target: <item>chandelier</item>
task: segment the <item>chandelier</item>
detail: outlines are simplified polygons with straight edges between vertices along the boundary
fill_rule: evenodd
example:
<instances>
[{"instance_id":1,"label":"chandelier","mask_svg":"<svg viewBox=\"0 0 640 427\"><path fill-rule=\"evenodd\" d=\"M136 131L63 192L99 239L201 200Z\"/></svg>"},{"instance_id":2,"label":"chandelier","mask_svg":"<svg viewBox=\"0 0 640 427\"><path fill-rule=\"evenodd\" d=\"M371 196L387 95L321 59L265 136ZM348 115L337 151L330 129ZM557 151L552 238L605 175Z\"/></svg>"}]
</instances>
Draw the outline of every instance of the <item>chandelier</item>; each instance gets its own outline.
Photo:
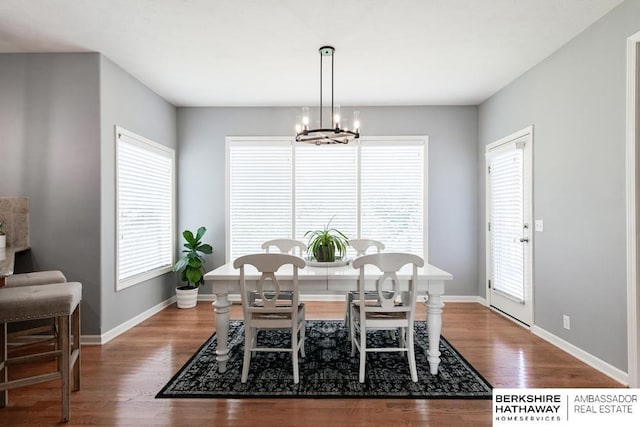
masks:
<instances>
[{"instance_id":1,"label":"chandelier","mask_svg":"<svg viewBox=\"0 0 640 427\"><path fill-rule=\"evenodd\" d=\"M359 111L353 111L353 124L352 129L341 127L340 105L334 106L333 94L334 80L333 74L334 64L334 55L335 49L331 46L324 46L319 49L320 55L320 97L319 120L319 128L315 129L309 129L310 116L308 107L303 107L301 117L299 117L296 126L296 141L319 145L322 144L347 144L360 136L359 131ZM331 57L331 127L325 127L323 121L323 62L324 57Z\"/></svg>"}]
</instances>

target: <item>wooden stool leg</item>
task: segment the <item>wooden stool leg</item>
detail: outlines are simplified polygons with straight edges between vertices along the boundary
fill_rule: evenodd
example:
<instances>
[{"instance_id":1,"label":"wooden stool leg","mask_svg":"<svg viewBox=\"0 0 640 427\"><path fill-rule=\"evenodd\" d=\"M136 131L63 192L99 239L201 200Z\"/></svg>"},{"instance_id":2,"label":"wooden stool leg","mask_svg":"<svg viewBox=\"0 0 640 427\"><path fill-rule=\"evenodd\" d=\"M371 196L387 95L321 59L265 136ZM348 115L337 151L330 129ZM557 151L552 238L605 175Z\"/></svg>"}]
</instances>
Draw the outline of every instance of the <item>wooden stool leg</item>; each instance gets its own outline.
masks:
<instances>
[{"instance_id":1,"label":"wooden stool leg","mask_svg":"<svg viewBox=\"0 0 640 427\"><path fill-rule=\"evenodd\" d=\"M73 314L73 354L72 358L73 372L73 391L78 391L80 388L80 377L81 355L80 330L80 305L79 303Z\"/></svg>"},{"instance_id":2,"label":"wooden stool leg","mask_svg":"<svg viewBox=\"0 0 640 427\"><path fill-rule=\"evenodd\" d=\"M6 365L7 357L7 324L4 322L0 328L0 344L2 348L0 350L0 380L3 384L8 382L8 370ZM8 390L2 390L0 393L0 408L3 408L8 405Z\"/></svg>"},{"instance_id":3,"label":"wooden stool leg","mask_svg":"<svg viewBox=\"0 0 640 427\"><path fill-rule=\"evenodd\" d=\"M61 362L62 386L62 421L66 423L69 419L70 393L70 365L70 332L69 325L70 315L64 315L59 317L59 348L62 349L60 358Z\"/></svg>"}]
</instances>

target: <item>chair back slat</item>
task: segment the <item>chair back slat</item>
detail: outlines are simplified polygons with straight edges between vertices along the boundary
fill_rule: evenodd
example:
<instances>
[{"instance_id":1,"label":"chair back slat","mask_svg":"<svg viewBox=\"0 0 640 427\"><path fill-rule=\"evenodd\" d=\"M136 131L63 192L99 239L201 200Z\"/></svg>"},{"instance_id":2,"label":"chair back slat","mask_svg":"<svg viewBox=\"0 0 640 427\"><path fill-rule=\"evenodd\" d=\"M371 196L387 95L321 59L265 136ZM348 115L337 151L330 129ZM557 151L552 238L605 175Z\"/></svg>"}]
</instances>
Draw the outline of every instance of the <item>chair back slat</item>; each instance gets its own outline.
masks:
<instances>
[{"instance_id":1,"label":"chair back slat","mask_svg":"<svg viewBox=\"0 0 640 427\"><path fill-rule=\"evenodd\" d=\"M394 307L396 298L400 290L399 281L395 272L384 272L376 282L376 292L378 296L378 302L383 309L390 309ZM386 288L385 284L387 280L391 283L391 289Z\"/></svg>"}]
</instances>

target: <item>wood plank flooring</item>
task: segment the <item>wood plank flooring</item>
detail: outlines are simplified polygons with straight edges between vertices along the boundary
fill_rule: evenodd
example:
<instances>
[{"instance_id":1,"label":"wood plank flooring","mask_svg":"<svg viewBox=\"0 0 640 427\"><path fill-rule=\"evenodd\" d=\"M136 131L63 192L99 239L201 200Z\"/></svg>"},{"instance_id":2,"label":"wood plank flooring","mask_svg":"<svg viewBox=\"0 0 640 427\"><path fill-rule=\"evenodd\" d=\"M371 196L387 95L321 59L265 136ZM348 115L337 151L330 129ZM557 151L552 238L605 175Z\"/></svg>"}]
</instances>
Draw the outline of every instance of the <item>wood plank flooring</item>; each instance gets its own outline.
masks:
<instances>
[{"instance_id":1,"label":"wood plank flooring","mask_svg":"<svg viewBox=\"0 0 640 427\"><path fill-rule=\"evenodd\" d=\"M135 426L332 426L491 426L491 400L284 399L154 399L155 395L213 332L213 313L210 302L199 302L195 309L179 310L173 305L103 346L82 346L82 388L71 396L71 421L65 425ZM464 303L448 303L444 311L443 334L470 363L495 387L622 387L619 383L602 374L501 316L478 304ZM0 426L37 426L57 425L60 419L60 387L57 381L9 391L9 406L0 410ZM310 302L307 307L308 319L341 319L343 314L343 304L338 302ZM241 319L240 306L232 306L231 318ZM424 319L424 308L420 307L419 318Z\"/></svg>"}]
</instances>

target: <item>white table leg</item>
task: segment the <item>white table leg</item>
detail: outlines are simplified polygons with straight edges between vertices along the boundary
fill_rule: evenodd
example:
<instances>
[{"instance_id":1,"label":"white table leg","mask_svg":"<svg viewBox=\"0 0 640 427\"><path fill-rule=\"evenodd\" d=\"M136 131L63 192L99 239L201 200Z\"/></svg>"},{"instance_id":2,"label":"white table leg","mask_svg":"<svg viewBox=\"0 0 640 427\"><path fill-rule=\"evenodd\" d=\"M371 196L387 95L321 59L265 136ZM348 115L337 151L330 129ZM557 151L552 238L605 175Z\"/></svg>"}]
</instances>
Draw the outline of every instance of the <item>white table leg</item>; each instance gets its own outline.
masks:
<instances>
[{"instance_id":1,"label":"white table leg","mask_svg":"<svg viewBox=\"0 0 640 427\"><path fill-rule=\"evenodd\" d=\"M430 283L430 287L428 295L427 306L427 324L429 335L429 345L427 353L430 369L430 373L434 375L438 373L438 367L440 363L440 354L439 347L442 324L442 314L444 305L441 301L442 292L444 288L444 283L440 282L441 286L436 286L440 283Z\"/></svg>"},{"instance_id":2,"label":"white table leg","mask_svg":"<svg viewBox=\"0 0 640 427\"><path fill-rule=\"evenodd\" d=\"M223 293L221 294L216 294L216 299L212 304L215 314L217 346L216 354L216 358L218 365L218 371L223 374L227 368L227 362L229 358L228 353L229 352L228 345L229 315L229 308L232 304L228 299L228 294Z\"/></svg>"}]
</instances>

